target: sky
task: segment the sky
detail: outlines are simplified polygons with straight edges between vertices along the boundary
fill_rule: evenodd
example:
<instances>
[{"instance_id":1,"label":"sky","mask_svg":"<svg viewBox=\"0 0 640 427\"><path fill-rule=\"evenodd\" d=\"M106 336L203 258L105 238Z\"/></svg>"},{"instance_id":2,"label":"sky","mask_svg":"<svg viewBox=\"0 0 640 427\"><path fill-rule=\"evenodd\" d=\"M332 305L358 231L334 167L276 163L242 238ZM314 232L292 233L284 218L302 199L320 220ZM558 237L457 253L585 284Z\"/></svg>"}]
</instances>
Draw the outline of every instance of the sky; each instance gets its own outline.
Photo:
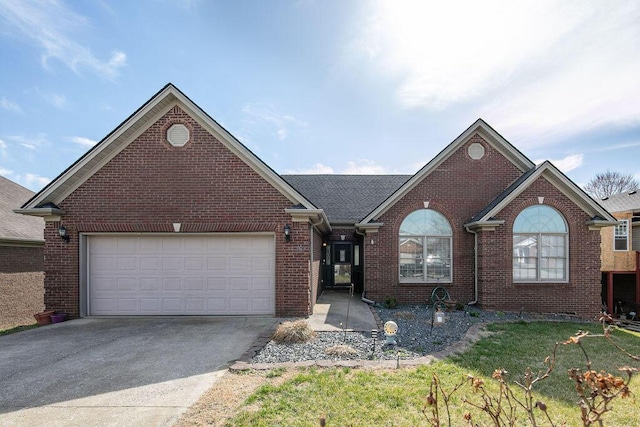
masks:
<instances>
[{"instance_id":1,"label":"sky","mask_svg":"<svg viewBox=\"0 0 640 427\"><path fill-rule=\"evenodd\" d=\"M640 1L584 0L455 1L257 0L112 0L75 1L0 0L0 175L38 192L166 85L171 82L279 174L414 174L480 117L536 164L548 159L577 184L582 186L598 173L610 170L640 177Z\"/></svg>"}]
</instances>

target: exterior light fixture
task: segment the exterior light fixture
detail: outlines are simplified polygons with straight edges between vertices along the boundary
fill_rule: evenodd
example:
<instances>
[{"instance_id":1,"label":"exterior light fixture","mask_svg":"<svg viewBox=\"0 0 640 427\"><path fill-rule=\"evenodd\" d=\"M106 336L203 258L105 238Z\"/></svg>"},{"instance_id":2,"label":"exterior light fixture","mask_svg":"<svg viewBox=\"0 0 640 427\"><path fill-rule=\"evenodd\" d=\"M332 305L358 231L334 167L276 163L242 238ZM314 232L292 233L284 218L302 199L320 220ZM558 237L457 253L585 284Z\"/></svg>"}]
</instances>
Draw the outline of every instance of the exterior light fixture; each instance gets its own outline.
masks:
<instances>
[{"instance_id":1,"label":"exterior light fixture","mask_svg":"<svg viewBox=\"0 0 640 427\"><path fill-rule=\"evenodd\" d=\"M287 224L285 224L283 232L284 230L285 239L287 242L291 240L291 227Z\"/></svg>"},{"instance_id":2,"label":"exterior light fixture","mask_svg":"<svg viewBox=\"0 0 640 427\"><path fill-rule=\"evenodd\" d=\"M69 243L70 239L70 237L66 229L62 224L58 229L58 233L62 240L66 242L67 243Z\"/></svg>"}]
</instances>

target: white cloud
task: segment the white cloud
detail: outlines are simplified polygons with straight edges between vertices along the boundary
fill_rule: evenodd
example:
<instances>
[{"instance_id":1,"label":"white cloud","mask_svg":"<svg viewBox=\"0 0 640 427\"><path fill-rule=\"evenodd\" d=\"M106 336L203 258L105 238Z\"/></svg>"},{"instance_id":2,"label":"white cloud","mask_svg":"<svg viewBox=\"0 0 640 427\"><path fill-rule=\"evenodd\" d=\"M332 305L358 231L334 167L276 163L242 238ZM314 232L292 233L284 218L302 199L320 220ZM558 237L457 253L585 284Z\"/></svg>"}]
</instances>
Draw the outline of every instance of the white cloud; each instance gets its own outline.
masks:
<instances>
[{"instance_id":1,"label":"white cloud","mask_svg":"<svg viewBox=\"0 0 640 427\"><path fill-rule=\"evenodd\" d=\"M348 174L360 175L373 174L382 174L386 173L385 167L375 164L374 161L366 159L360 159L355 161L348 161L346 169L341 173Z\"/></svg>"},{"instance_id":2,"label":"white cloud","mask_svg":"<svg viewBox=\"0 0 640 427\"><path fill-rule=\"evenodd\" d=\"M70 138L71 141L79 145L86 147L92 147L97 144L97 141L92 140L88 138L79 136L75 136Z\"/></svg>"},{"instance_id":3,"label":"white cloud","mask_svg":"<svg viewBox=\"0 0 640 427\"><path fill-rule=\"evenodd\" d=\"M6 177L6 178L10 178L12 176L13 172L14 171L4 168L0 167L0 175Z\"/></svg>"},{"instance_id":4,"label":"white cloud","mask_svg":"<svg viewBox=\"0 0 640 427\"><path fill-rule=\"evenodd\" d=\"M560 170L565 174L583 165L584 158L584 154L572 154L560 159L555 160L551 159L549 161ZM544 160L538 160L533 163L540 164L544 162Z\"/></svg>"},{"instance_id":5,"label":"white cloud","mask_svg":"<svg viewBox=\"0 0 640 427\"><path fill-rule=\"evenodd\" d=\"M271 134L281 141L287 139L291 131L297 131L307 127L307 123L296 118L292 115L280 112L274 105L263 103L247 103L242 110L244 114L244 133L250 134L262 128L265 132Z\"/></svg>"},{"instance_id":6,"label":"white cloud","mask_svg":"<svg viewBox=\"0 0 640 427\"><path fill-rule=\"evenodd\" d=\"M589 2L562 2L546 0L526 0L514 2L508 0L437 2L399 0L392 2L380 0L350 46L351 52L356 54L355 65L379 70L396 84L395 95L400 107L440 110L463 106L477 108L481 116L522 147L553 142L564 136L580 133L605 124L624 125L640 123L640 86L636 83L640 67L640 4L636 2L612 2L608 0L596 0Z\"/></svg>"},{"instance_id":7,"label":"white cloud","mask_svg":"<svg viewBox=\"0 0 640 427\"><path fill-rule=\"evenodd\" d=\"M45 134L39 133L34 137L23 135L16 135L8 136L7 138L12 141L16 142L22 146L26 148L33 149L40 147L46 146L50 144Z\"/></svg>"},{"instance_id":8,"label":"white cloud","mask_svg":"<svg viewBox=\"0 0 640 427\"><path fill-rule=\"evenodd\" d=\"M306 169L288 170L284 173L287 174L334 174L334 171L332 167L320 163L316 163L311 167Z\"/></svg>"},{"instance_id":9,"label":"white cloud","mask_svg":"<svg viewBox=\"0 0 640 427\"><path fill-rule=\"evenodd\" d=\"M40 176L40 175L29 173L24 173L26 174L16 176L16 181L22 185L28 188L35 189L35 191L39 190L50 182L52 182L50 178Z\"/></svg>"},{"instance_id":10,"label":"white cloud","mask_svg":"<svg viewBox=\"0 0 640 427\"><path fill-rule=\"evenodd\" d=\"M22 112L21 106L12 101L7 99L6 97L2 97L0 100L0 107L8 111L15 112Z\"/></svg>"},{"instance_id":11,"label":"white cloud","mask_svg":"<svg viewBox=\"0 0 640 427\"><path fill-rule=\"evenodd\" d=\"M7 33L11 33L17 39L32 45L41 50L41 64L46 68L51 59L58 60L75 72L79 72L81 68L88 68L108 79L114 79L126 64L126 53L119 51L114 51L109 59L105 61L96 58L89 47L77 41L83 39L82 32L89 26L86 18L76 13L61 2L56 1L36 2L16 0L5 0L0 10L0 17Z\"/></svg>"},{"instance_id":12,"label":"white cloud","mask_svg":"<svg viewBox=\"0 0 640 427\"><path fill-rule=\"evenodd\" d=\"M43 99L52 105L57 108L62 108L66 106L66 96L62 95L52 92L45 92L38 90L38 92Z\"/></svg>"}]
</instances>

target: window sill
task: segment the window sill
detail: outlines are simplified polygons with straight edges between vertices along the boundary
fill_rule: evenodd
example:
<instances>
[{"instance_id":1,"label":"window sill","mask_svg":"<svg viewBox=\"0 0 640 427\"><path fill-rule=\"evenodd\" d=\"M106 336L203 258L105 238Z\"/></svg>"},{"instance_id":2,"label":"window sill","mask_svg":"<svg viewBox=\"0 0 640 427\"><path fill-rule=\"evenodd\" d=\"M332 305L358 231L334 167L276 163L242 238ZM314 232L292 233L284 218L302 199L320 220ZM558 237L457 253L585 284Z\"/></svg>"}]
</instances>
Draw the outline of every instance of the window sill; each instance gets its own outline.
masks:
<instances>
[{"instance_id":1,"label":"window sill","mask_svg":"<svg viewBox=\"0 0 640 427\"><path fill-rule=\"evenodd\" d=\"M430 281L424 282L426 281L412 280L400 280L399 283L401 285L405 284L410 285L435 285L450 284L453 282L450 280L446 281L442 280L436 281Z\"/></svg>"}]
</instances>

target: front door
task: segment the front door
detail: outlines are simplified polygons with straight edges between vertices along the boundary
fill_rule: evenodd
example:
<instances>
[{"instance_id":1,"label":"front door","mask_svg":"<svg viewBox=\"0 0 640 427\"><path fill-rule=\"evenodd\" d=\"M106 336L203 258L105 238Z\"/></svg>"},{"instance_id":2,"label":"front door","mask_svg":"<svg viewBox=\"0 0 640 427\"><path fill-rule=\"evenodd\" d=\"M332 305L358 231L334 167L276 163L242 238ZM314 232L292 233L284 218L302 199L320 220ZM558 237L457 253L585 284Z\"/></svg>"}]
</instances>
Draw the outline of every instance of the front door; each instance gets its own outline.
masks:
<instances>
[{"instance_id":1,"label":"front door","mask_svg":"<svg viewBox=\"0 0 640 427\"><path fill-rule=\"evenodd\" d=\"M362 284L362 269L361 262L360 245L352 242L338 241L325 243L322 262L323 266L323 285L330 288L337 287L348 287L354 283L356 291L361 292Z\"/></svg>"}]
</instances>

